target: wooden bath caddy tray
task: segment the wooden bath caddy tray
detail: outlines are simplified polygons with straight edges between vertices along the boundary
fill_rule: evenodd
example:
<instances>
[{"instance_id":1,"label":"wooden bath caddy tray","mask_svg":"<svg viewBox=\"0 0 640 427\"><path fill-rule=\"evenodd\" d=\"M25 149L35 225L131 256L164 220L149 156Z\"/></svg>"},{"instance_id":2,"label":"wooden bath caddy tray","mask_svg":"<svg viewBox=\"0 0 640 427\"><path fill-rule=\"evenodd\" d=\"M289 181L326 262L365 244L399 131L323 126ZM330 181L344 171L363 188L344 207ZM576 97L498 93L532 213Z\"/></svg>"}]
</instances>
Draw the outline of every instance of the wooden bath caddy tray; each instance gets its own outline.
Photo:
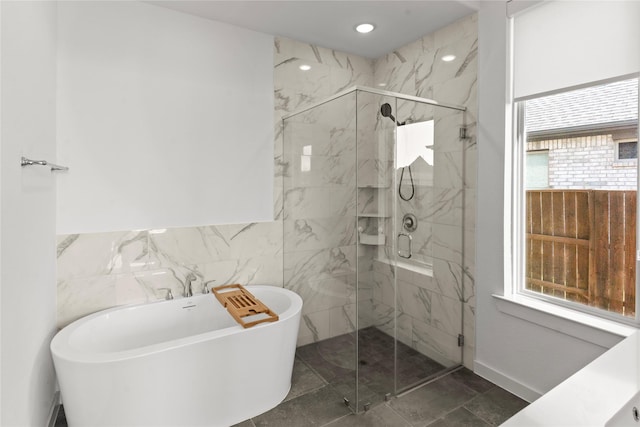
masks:
<instances>
[{"instance_id":1,"label":"wooden bath caddy tray","mask_svg":"<svg viewBox=\"0 0 640 427\"><path fill-rule=\"evenodd\" d=\"M248 328L264 322L273 322L279 319L278 315L261 302L241 285L237 284L225 285L212 288L212 292L218 300L228 311L234 318L237 322L245 328ZM267 316L256 320L245 322L244 318L256 316L261 314Z\"/></svg>"}]
</instances>

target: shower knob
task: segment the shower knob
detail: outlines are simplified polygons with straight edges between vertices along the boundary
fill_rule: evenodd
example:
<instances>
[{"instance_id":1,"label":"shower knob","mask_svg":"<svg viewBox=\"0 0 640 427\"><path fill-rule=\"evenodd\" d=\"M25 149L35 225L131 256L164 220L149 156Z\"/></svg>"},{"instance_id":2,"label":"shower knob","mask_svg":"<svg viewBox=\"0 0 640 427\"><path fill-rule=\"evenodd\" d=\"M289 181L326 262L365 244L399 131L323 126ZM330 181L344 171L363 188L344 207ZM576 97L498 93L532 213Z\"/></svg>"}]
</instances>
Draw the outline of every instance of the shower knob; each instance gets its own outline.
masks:
<instances>
[{"instance_id":1,"label":"shower knob","mask_svg":"<svg viewBox=\"0 0 640 427\"><path fill-rule=\"evenodd\" d=\"M403 220L403 227L406 231L411 232L415 231L417 228L418 222L416 216L413 214L409 213L404 215Z\"/></svg>"}]
</instances>

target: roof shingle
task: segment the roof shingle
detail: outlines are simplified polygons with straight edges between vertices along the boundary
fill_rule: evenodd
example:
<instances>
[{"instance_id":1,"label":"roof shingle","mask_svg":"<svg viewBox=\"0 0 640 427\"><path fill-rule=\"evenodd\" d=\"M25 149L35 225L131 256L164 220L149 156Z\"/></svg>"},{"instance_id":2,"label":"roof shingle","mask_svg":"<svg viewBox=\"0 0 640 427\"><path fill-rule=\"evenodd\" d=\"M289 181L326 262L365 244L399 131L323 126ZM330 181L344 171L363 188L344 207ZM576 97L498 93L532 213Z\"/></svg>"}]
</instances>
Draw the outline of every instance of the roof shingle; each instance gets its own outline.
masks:
<instances>
[{"instance_id":1,"label":"roof shingle","mask_svg":"<svg viewBox=\"0 0 640 427\"><path fill-rule=\"evenodd\" d=\"M555 130L621 122L638 119L638 78L626 80L576 90L526 101L526 128L528 132L533 132L547 130Z\"/></svg>"}]
</instances>

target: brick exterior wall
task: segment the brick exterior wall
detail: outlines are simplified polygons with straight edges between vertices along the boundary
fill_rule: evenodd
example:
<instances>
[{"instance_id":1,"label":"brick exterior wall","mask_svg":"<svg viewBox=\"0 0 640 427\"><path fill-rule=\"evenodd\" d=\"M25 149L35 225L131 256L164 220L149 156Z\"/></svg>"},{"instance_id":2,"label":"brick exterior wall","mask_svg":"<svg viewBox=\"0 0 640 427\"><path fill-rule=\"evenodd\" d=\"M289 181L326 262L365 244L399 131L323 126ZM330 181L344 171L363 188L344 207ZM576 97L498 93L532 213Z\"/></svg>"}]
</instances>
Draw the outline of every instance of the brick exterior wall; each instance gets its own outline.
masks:
<instances>
[{"instance_id":1,"label":"brick exterior wall","mask_svg":"<svg viewBox=\"0 0 640 427\"><path fill-rule=\"evenodd\" d=\"M527 142L527 151L549 150L549 187L563 189L598 189L621 190L635 190L637 186L637 159L631 160L616 160L616 143L611 134Z\"/></svg>"}]
</instances>

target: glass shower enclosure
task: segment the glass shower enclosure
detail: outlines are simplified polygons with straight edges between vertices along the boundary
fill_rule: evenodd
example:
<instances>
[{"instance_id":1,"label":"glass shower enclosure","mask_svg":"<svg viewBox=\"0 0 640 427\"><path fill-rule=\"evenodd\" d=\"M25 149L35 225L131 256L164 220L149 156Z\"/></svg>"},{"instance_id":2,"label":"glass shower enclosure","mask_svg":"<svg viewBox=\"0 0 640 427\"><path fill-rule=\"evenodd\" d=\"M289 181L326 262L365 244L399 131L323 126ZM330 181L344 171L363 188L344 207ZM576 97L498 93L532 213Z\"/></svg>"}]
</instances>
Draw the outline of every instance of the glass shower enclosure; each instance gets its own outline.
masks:
<instances>
[{"instance_id":1,"label":"glass shower enclosure","mask_svg":"<svg viewBox=\"0 0 640 427\"><path fill-rule=\"evenodd\" d=\"M359 412L462 364L463 287L464 149L465 109L421 98L364 87L355 87L283 118L283 156L284 286L300 294L304 302L297 354L298 362L320 375L352 411Z\"/></svg>"}]
</instances>

